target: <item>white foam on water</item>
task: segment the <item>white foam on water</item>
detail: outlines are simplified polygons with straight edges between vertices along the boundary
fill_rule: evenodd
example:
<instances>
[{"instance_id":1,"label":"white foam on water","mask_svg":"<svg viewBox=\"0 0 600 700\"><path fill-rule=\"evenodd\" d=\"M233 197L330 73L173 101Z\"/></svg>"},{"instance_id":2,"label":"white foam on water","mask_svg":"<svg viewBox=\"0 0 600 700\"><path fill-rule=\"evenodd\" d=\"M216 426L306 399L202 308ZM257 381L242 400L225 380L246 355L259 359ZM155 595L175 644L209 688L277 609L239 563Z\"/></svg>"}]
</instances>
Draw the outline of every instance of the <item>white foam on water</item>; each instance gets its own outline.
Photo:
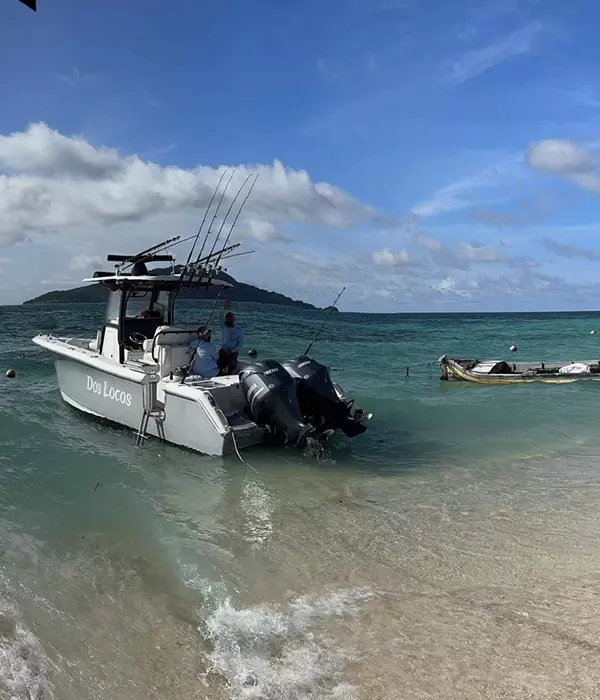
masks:
<instances>
[{"instance_id":1,"label":"white foam on water","mask_svg":"<svg viewBox=\"0 0 600 700\"><path fill-rule=\"evenodd\" d=\"M44 653L38 640L17 618L16 613L8 604L3 602L0 606L0 697L5 697L11 700L46 700L53 697L50 675L51 665Z\"/></svg>"},{"instance_id":2,"label":"white foam on water","mask_svg":"<svg viewBox=\"0 0 600 700\"><path fill-rule=\"evenodd\" d=\"M273 526L271 519L274 511L274 504L273 499L270 494L257 483L253 482L246 482L243 487L243 493L240 504L244 513L244 529L245 537L252 548L258 548L266 542L272 534Z\"/></svg>"},{"instance_id":3,"label":"white foam on water","mask_svg":"<svg viewBox=\"0 0 600 700\"><path fill-rule=\"evenodd\" d=\"M346 665L352 658L352 651L345 645L337 644L324 629L326 620L358 613L361 605L375 595L370 589L347 589L323 597L303 596L283 605L263 605L246 609L235 608L229 599L219 604L205 622L204 634L213 647L209 657L209 669L226 679L232 700L357 700L357 690L344 680L342 675Z\"/></svg>"}]
</instances>

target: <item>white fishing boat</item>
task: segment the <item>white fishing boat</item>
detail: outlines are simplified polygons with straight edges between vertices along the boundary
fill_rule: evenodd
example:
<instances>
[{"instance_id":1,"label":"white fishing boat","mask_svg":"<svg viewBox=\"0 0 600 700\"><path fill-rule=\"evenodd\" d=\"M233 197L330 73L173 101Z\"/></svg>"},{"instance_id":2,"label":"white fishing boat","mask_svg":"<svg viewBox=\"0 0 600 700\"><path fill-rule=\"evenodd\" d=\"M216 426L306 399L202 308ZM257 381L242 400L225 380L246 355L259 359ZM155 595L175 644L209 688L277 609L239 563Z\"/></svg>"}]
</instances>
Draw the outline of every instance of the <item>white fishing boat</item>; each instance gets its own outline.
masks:
<instances>
[{"instance_id":1,"label":"white fishing boat","mask_svg":"<svg viewBox=\"0 0 600 700\"><path fill-rule=\"evenodd\" d=\"M85 282L99 282L109 290L104 323L93 339L37 335L32 342L48 351L54 359L60 393L68 404L86 413L135 430L138 444L149 436L211 455L222 455L261 443L292 444L300 447L314 442L321 446L337 429L352 437L364 432L369 415L360 410L352 410L353 402L346 400L340 388L332 382L327 368L305 355L287 361L239 362L235 374L210 378L189 374L197 329L176 324L176 300L182 288L231 287L230 283L218 278L222 263L239 244L227 246L233 225L222 248L214 250L231 206L209 254L201 257L211 231L207 232L200 253L193 262L192 255L207 216L203 220L185 265L177 269L173 255L160 253L183 241L174 238L132 256L109 255L108 260L117 263L115 272L97 272ZM153 274L148 265L159 262L171 262L171 274Z\"/></svg>"}]
</instances>

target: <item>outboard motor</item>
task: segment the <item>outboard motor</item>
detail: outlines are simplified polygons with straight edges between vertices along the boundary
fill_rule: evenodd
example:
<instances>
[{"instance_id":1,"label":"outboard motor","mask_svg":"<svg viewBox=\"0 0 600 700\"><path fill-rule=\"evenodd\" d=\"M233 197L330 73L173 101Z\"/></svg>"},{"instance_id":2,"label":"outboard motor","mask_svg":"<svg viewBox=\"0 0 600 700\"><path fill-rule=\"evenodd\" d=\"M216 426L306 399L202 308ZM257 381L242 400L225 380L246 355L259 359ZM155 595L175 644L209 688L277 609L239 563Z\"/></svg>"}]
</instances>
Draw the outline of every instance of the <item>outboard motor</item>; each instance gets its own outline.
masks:
<instances>
[{"instance_id":1,"label":"outboard motor","mask_svg":"<svg viewBox=\"0 0 600 700\"><path fill-rule=\"evenodd\" d=\"M362 420L363 412L358 409L352 416L351 411L352 402L342 401L332 381L327 367L306 356L299 357L282 363L283 367L296 382L296 390L299 404L303 417L314 425L321 432L340 429L349 437L353 437L366 431L366 426Z\"/></svg>"},{"instance_id":2,"label":"outboard motor","mask_svg":"<svg viewBox=\"0 0 600 700\"><path fill-rule=\"evenodd\" d=\"M246 366L240 374L240 381L250 407L250 411L257 424L268 427L277 441L301 446L305 443L307 438L314 430L313 426L306 424L303 420L296 393L295 382L288 372L277 362L273 360L267 360Z\"/></svg>"}]
</instances>

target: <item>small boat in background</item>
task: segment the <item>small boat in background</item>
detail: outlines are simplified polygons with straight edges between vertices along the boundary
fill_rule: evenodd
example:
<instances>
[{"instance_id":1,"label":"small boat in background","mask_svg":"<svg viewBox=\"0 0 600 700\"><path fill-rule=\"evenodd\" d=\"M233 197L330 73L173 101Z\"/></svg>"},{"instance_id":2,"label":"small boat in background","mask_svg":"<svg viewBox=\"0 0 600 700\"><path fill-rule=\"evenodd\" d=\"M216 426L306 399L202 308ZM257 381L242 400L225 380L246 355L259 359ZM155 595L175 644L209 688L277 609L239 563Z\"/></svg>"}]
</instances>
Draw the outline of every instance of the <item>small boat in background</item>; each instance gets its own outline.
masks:
<instances>
[{"instance_id":1,"label":"small boat in background","mask_svg":"<svg viewBox=\"0 0 600 700\"><path fill-rule=\"evenodd\" d=\"M489 384L549 383L554 384L564 384L584 380L600 380L600 361L580 362L508 362L502 360L482 361L475 359L463 359L451 358L445 355L439 359L441 370L440 380L455 380Z\"/></svg>"}]
</instances>

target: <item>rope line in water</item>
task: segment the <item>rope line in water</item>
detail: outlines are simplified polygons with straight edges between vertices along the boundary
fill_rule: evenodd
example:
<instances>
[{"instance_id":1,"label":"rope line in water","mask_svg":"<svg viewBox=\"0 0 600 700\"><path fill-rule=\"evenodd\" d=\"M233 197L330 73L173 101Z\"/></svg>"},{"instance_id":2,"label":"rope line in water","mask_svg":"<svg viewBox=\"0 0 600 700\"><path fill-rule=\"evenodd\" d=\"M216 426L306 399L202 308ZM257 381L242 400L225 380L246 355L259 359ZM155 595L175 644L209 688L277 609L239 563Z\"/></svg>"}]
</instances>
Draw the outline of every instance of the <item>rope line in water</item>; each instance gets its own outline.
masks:
<instances>
[{"instance_id":1,"label":"rope line in water","mask_svg":"<svg viewBox=\"0 0 600 700\"><path fill-rule=\"evenodd\" d=\"M235 452L240 461L249 468L253 471L260 477L260 472L250 464L241 456L233 430L230 430L230 432Z\"/></svg>"},{"instance_id":2,"label":"rope line in water","mask_svg":"<svg viewBox=\"0 0 600 700\"><path fill-rule=\"evenodd\" d=\"M432 361L424 363L419 363L416 365L412 365L412 367L421 368L427 368L430 374L435 366L438 365L438 361ZM410 374L411 366L406 366L405 378L410 378Z\"/></svg>"}]
</instances>

